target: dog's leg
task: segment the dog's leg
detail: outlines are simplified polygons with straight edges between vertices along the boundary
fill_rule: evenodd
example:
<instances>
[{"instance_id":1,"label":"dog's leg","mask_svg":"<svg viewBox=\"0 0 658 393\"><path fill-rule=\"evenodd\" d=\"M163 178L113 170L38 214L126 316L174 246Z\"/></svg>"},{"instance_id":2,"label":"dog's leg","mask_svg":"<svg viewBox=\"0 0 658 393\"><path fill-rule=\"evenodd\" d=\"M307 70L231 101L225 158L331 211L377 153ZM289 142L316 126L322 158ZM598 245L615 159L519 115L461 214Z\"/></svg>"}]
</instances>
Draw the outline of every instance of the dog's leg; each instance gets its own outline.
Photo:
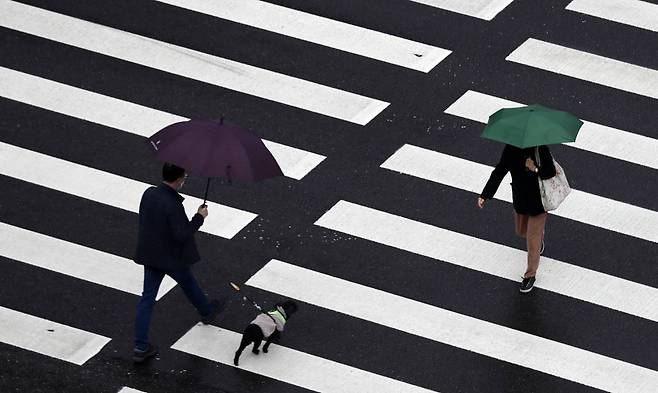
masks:
<instances>
[{"instance_id":1,"label":"dog's leg","mask_svg":"<svg viewBox=\"0 0 658 393\"><path fill-rule=\"evenodd\" d=\"M259 350L258 348L260 347L262 340L262 338L258 338L253 341L254 342L252 352L253 353L257 355L261 352Z\"/></svg>"},{"instance_id":2,"label":"dog's leg","mask_svg":"<svg viewBox=\"0 0 658 393\"><path fill-rule=\"evenodd\" d=\"M272 342L278 342L280 334L278 330L275 330L267 339L264 346L263 347L263 351L264 353L268 353L268 351L269 347Z\"/></svg>"},{"instance_id":3,"label":"dog's leg","mask_svg":"<svg viewBox=\"0 0 658 393\"><path fill-rule=\"evenodd\" d=\"M234 360L234 365L238 367L239 358L243 350L252 342L253 342L253 337L249 329L246 329L242 337L241 342L238 349L235 353Z\"/></svg>"}]
</instances>

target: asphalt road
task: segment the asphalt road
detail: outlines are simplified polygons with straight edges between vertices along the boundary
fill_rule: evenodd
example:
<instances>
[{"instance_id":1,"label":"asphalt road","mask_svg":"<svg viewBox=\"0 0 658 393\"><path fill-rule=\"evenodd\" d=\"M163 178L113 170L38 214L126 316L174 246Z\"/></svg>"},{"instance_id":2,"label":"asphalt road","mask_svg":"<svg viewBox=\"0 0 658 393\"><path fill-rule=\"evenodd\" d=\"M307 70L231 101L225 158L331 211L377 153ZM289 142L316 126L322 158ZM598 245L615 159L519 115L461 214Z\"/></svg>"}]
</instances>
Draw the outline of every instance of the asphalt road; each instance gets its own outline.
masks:
<instances>
[{"instance_id":1,"label":"asphalt road","mask_svg":"<svg viewBox=\"0 0 658 393\"><path fill-rule=\"evenodd\" d=\"M658 87L658 33L564 9L570 1L515 0L490 21L404 0L269 0L280 5L453 51L428 74L153 1L32 1L26 4L391 103L364 126L56 42L0 26L0 66L189 118L227 118L264 138L327 157L300 180L284 177L249 185L215 180L208 199L259 215L231 240L202 232L196 236L203 260L193 268L207 294L228 301L215 326L240 332L254 316L254 310L231 291L227 281L246 282L272 258L460 314L578 348L658 372L658 324L650 320L540 288L525 296L518 293L518 282L313 224L341 199L508 247L524 249L524 243L513 234L511 203L494 199L481 211L475 207L477 193L380 168L381 164L406 143L492 167L498 160L502 145L478 137L484 124L443 112L469 89L518 102L537 103L569 111L586 120L651 138L658 138L657 102L654 98L504 60L529 37L636 65L654 71L647 83ZM158 302L151 327L151 339L162 348L158 358L138 367L131 362L132 326L137 296L0 256L0 306L112 338L99 353L80 366L0 342L0 392L118 392L124 385L147 392L303 392L303 387L170 349L199 319L178 288ZM593 392L601 389L302 301L299 312L284 331L282 346L439 392ZM2 97L0 101L0 142L150 184L159 183L160 164L152 159L141 136ZM130 259L136 242L137 214L6 175L1 175L0 222ZM657 242L553 214L548 220L546 257L658 289ZM656 169L565 145L551 149L567 172L572 188L645 209L653 217L658 210ZM246 285L251 297L271 306L284 296ZM205 179L189 177L184 192L202 198ZM84 178L59 178L61 182L84 184ZM391 321L406 312L390 306Z\"/></svg>"}]
</instances>

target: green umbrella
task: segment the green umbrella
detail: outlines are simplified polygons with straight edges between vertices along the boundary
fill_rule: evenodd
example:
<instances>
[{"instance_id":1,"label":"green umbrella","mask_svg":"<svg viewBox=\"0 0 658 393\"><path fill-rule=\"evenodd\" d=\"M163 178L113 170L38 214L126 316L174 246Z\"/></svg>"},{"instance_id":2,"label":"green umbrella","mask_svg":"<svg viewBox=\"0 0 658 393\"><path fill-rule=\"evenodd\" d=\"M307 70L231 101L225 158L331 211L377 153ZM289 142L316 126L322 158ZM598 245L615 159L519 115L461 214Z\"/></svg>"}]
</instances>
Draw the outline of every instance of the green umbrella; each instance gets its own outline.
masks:
<instances>
[{"instance_id":1,"label":"green umbrella","mask_svg":"<svg viewBox=\"0 0 658 393\"><path fill-rule=\"evenodd\" d=\"M505 108L499 110L489 117L489 120L481 136L490 139L523 148L545 145L556 144L575 141L578 132L583 123L580 119L569 113L552 109L537 104L516 108Z\"/></svg>"}]
</instances>

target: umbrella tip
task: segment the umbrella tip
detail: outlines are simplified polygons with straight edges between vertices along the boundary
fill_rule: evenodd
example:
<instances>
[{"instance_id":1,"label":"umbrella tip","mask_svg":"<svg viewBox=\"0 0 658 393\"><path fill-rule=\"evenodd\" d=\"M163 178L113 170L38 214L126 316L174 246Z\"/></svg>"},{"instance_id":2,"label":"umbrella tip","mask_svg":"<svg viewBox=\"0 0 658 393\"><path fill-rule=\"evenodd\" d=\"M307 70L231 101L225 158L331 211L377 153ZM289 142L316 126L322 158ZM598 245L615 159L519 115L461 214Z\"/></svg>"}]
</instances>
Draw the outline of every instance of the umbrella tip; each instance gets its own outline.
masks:
<instances>
[{"instance_id":1,"label":"umbrella tip","mask_svg":"<svg viewBox=\"0 0 658 393\"><path fill-rule=\"evenodd\" d=\"M232 282L230 282L230 284L235 290L239 291L240 289L238 285Z\"/></svg>"}]
</instances>

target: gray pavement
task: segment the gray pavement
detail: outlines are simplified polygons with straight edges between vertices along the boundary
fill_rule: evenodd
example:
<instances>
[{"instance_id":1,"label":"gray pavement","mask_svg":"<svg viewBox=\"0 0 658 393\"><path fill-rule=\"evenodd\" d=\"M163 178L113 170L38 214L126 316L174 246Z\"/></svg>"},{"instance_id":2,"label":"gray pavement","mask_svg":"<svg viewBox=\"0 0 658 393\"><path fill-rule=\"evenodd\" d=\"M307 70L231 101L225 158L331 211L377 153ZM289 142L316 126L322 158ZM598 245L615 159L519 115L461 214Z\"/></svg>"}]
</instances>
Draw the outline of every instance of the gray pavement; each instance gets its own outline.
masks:
<instances>
[{"instance_id":1,"label":"gray pavement","mask_svg":"<svg viewBox=\"0 0 658 393\"><path fill-rule=\"evenodd\" d=\"M571 111L582 119L656 140L658 133L656 98L504 60L529 37L650 69L645 85L658 87L658 32L566 10L569 1L515 0L489 21L405 0L269 0L275 4L450 50L452 54L425 73L153 1L33 1L21 3L391 103L364 126L6 28L0 27L0 66L188 118L216 118L222 115L273 141L327 157L300 180L286 177L249 185L214 181L209 200L259 215L230 240L204 232L196 235L203 261L195 266L196 277L210 296L229 299L215 326L239 333L254 316L254 310L227 287L228 280L244 283L274 259L405 298L411 309L420 303L612 359L644 376L614 390L605 375L598 384L560 376L569 370L568 359L549 373L550 363L535 368L514 362L518 346L508 354L489 355L463 347L474 339L467 330L462 346L417 334L298 298L301 306L280 341L284 347L379 376L437 392L530 392L657 391L658 362L656 321L538 287L528 295L519 295L518 282L398 247L314 225L322 215L343 200L503 246L523 250L525 244L513 234L511 203L493 199L482 212L475 207L476 192L382 169L380 165L406 143L480 164L495 165L503 146L478 137L484 124L443 112L469 89L516 102L536 103ZM150 338L162 348L159 357L139 367L131 364L132 326L137 296L6 257L12 244L0 243L0 306L111 338L110 342L81 366L0 341L0 392L118 392L124 385L146 392L299 392L311 390L317 378L305 388L289 375L293 366L280 365L269 377L259 362L251 372L169 348L199 320L177 287L157 302ZM14 81L0 81L0 142L145 183L158 184L161 165L150 157L142 136L7 98L2 89ZM0 168L0 222L129 259L133 256L138 221L136 213L19 178ZM553 214L548 220L546 257L647 287L651 294L658 293L658 244L629 230L624 233ZM557 146L551 150L565 168L574 189L645 210L649 221L658 212L657 169L573 147ZM247 285L251 297L270 305L286 296ZM203 197L204 179L190 177L184 191L190 196ZM385 303L372 305L389 310L391 322L408 311ZM82 178L58 178L62 182L85 184ZM583 372L601 370L594 364L582 364ZM613 210L597 212L604 218L616 214ZM552 277L545 280L573 280L577 277ZM650 308L658 297L645 299Z\"/></svg>"}]
</instances>

